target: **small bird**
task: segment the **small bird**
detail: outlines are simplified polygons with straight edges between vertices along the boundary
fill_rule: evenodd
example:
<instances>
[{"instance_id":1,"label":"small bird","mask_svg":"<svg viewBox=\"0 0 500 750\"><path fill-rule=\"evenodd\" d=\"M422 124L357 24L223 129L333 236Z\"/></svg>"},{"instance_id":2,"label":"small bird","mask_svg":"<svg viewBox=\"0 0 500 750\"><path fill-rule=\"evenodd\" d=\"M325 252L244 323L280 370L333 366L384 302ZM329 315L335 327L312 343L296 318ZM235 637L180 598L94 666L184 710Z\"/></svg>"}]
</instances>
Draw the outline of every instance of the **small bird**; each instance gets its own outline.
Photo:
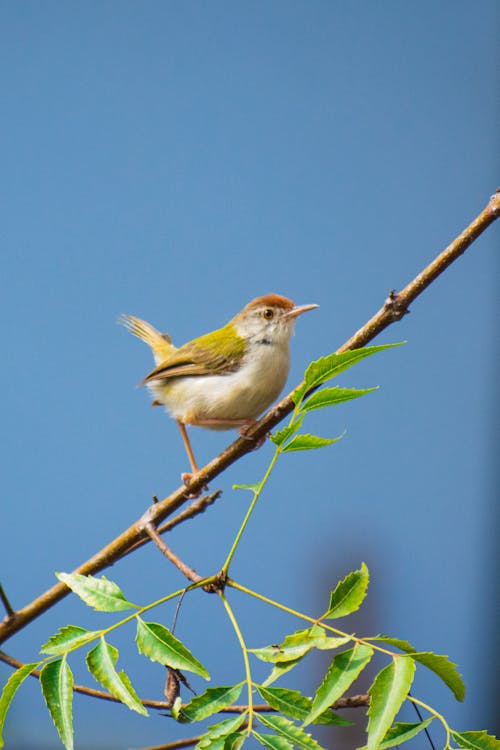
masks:
<instances>
[{"instance_id":1,"label":"small bird","mask_svg":"<svg viewBox=\"0 0 500 750\"><path fill-rule=\"evenodd\" d=\"M130 332L147 343L151 348L157 365L138 385L146 385L153 396L152 406L164 406L178 424L188 456L192 473L182 473L182 479L187 486L192 476L198 469L186 429L186 424L217 430L236 428L243 437L247 430L280 394L286 383L290 364L289 344L296 318L303 313L319 306L315 304L297 306L288 298L273 293L252 300L222 328L198 337L178 348L173 345L169 335L161 333L149 323L129 315L122 315L120 321Z\"/></svg>"}]
</instances>

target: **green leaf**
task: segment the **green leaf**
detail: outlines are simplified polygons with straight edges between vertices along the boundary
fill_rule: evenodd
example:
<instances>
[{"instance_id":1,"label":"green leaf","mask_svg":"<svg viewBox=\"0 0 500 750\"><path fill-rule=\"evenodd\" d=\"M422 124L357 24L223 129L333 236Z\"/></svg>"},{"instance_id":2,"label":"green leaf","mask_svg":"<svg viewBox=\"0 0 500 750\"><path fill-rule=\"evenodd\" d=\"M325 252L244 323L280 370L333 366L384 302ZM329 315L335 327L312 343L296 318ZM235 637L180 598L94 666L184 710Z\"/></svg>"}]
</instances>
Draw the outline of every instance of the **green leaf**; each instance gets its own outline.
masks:
<instances>
[{"instance_id":1,"label":"green leaf","mask_svg":"<svg viewBox=\"0 0 500 750\"><path fill-rule=\"evenodd\" d=\"M283 737L277 735L263 734L253 731L252 733L255 738L259 741L261 745L272 750L293 750L293 745L287 740Z\"/></svg>"},{"instance_id":2,"label":"green leaf","mask_svg":"<svg viewBox=\"0 0 500 750\"><path fill-rule=\"evenodd\" d=\"M261 648L253 649L249 649L256 657L265 662L289 662L301 658L309 651L314 648L324 650L336 648L346 643L350 638L330 638L326 636L324 628L316 624L310 628L299 630L290 635L286 636L283 642L278 645L272 645Z\"/></svg>"},{"instance_id":3,"label":"green leaf","mask_svg":"<svg viewBox=\"0 0 500 750\"><path fill-rule=\"evenodd\" d=\"M224 743L224 750L239 750L243 745L247 737L246 733L232 733L225 738Z\"/></svg>"},{"instance_id":4,"label":"green leaf","mask_svg":"<svg viewBox=\"0 0 500 750\"><path fill-rule=\"evenodd\" d=\"M198 742L193 750L203 750L214 747L214 742L220 742L227 736L238 730L245 719L246 714L244 713L233 718L227 719L214 725L210 726L208 730ZM223 748L223 741L220 746Z\"/></svg>"},{"instance_id":5,"label":"green leaf","mask_svg":"<svg viewBox=\"0 0 500 750\"><path fill-rule=\"evenodd\" d=\"M350 573L341 581L337 585L333 592L331 593L328 611L321 619L339 618L350 614L358 609L365 597L369 581L369 573L366 565L363 562L360 569Z\"/></svg>"},{"instance_id":6,"label":"green leaf","mask_svg":"<svg viewBox=\"0 0 500 750\"><path fill-rule=\"evenodd\" d=\"M118 658L118 649L107 643L102 635L99 643L87 654L86 661L89 670L96 680L114 696L129 708L147 717L148 713L132 686L128 677L124 671L117 672L115 668Z\"/></svg>"},{"instance_id":7,"label":"green leaf","mask_svg":"<svg viewBox=\"0 0 500 750\"><path fill-rule=\"evenodd\" d=\"M275 433L271 435L271 440L275 445L279 446L283 444L287 439L297 432L301 425L303 421L305 414L299 414L295 419L292 424L286 426Z\"/></svg>"},{"instance_id":8,"label":"green leaf","mask_svg":"<svg viewBox=\"0 0 500 750\"><path fill-rule=\"evenodd\" d=\"M301 409L306 412L317 409L339 404L365 395L378 389L378 387L374 387L366 389L346 388L336 387L324 388L314 393L301 405Z\"/></svg>"},{"instance_id":9,"label":"green leaf","mask_svg":"<svg viewBox=\"0 0 500 750\"><path fill-rule=\"evenodd\" d=\"M261 483L254 483L250 484L236 484L232 485L232 489L237 490L247 490L256 493L260 490L261 486Z\"/></svg>"},{"instance_id":10,"label":"green leaf","mask_svg":"<svg viewBox=\"0 0 500 750\"><path fill-rule=\"evenodd\" d=\"M302 750L322 750L321 746L307 733L302 729L284 717L272 715L267 716L259 714L258 718L261 723L270 728L290 742L293 746Z\"/></svg>"},{"instance_id":11,"label":"green leaf","mask_svg":"<svg viewBox=\"0 0 500 750\"><path fill-rule=\"evenodd\" d=\"M93 607L97 611L113 612L127 610L133 608L137 608L137 606L126 599L117 584L109 580L104 576L99 578L77 574L56 573L57 578L64 583L88 605Z\"/></svg>"},{"instance_id":12,"label":"green leaf","mask_svg":"<svg viewBox=\"0 0 500 750\"><path fill-rule=\"evenodd\" d=\"M198 744L195 746L195 750L198 748L202 748L204 750L224 750L225 737L218 738L212 739L207 739L207 735L203 735L200 740Z\"/></svg>"},{"instance_id":13,"label":"green leaf","mask_svg":"<svg viewBox=\"0 0 500 750\"><path fill-rule=\"evenodd\" d=\"M206 669L176 637L162 624L152 622L146 623L138 616L136 640L139 652L156 662L178 669L182 669L193 672L208 680L210 676Z\"/></svg>"},{"instance_id":14,"label":"green leaf","mask_svg":"<svg viewBox=\"0 0 500 750\"><path fill-rule=\"evenodd\" d=\"M292 669L301 661L302 657L296 659L284 662L276 663L266 680L262 683L264 687L268 687L270 685L278 679L283 675L288 672Z\"/></svg>"},{"instance_id":15,"label":"green leaf","mask_svg":"<svg viewBox=\"0 0 500 750\"><path fill-rule=\"evenodd\" d=\"M371 699L368 711L369 716L367 750L373 750L379 747L409 691L413 680L415 669L415 663L411 658L398 656L394 658L390 664L379 672L368 691Z\"/></svg>"},{"instance_id":16,"label":"green leaf","mask_svg":"<svg viewBox=\"0 0 500 750\"><path fill-rule=\"evenodd\" d=\"M416 653L417 649L414 648L408 641L401 639L389 636L381 635L375 636L366 640L381 642L395 647L401 650L408 653Z\"/></svg>"},{"instance_id":17,"label":"green leaf","mask_svg":"<svg viewBox=\"0 0 500 750\"><path fill-rule=\"evenodd\" d=\"M495 737L487 733L486 730L478 730L480 731L450 732L458 745L466 750L500 750L500 741Z\"/></svg>"},{"instance_id":18,"label":"green leaf","mask_svg":"<svg viewBox=\"0 0 500 750\"><path fill-rule=\"evenodd\" d=\"M61 740L67 750L73 750L72 700L73 696L73 676L65 657L49 662L42 669L40 675L40 682L44 698Z\"/></svg>"},{"instance_id":19,"label":"green leaf","mask_svg":"<svg viewBox=\"0 0 500 750\"><path fill-rule=\"evenodd\" d=\"M35 662L24 665L12 673L4 687L4 688L0 697L0 748L4 745L2 734L3 728L8 710L13 699L18 689L31 672L39 666L39 662Z\"/></svg>"},{"instance_id":20,"label":"green leaf","mask_svg":"<svg viewBox=\"0 0 500 750\"><path fill-rule=\"evenodd\" d=\"M463 701L465 696L465 685L461 676L457 669L457 665L449 660L449 658L445 655L434 654L433 652L416 652L410 654L411 658L434 672L450 689L458 701Z\"/></svg>"},{"instance_id":21,"label":"green leaf","mask_svg":"<svg viewBox=\"0 0 500 750\"><path fill-rule=\"evenodd\" d=\"M342 436L330 439L324 438L309 434L300 434L295 436L283 447L283 452L289 452L303 450L312 450L327 446L340 440Z\"/></svg>"},{"instance_id":22,"label":"green leaf","mask_svg":"<svg viewBox=\"0 0 500 750\"><path fill-rule=\"evenodd\" d=\"M357 642L353 648L336 655L332 661L323 681L319 687L314 698L311 710L304 721L304 726L314 722L318 716L335 703L345 692L368 664L373 655L373 649Z\"/></svg>"},{"instance_id":23,"label":"green leaf","mask_svg":"<svg viewBox=\"0 0 500 750\"><path fill-rule=\"evenodd\" d=\"M223 710L234 703L238 698L242 690L243 682L233 686L225 686L208 688L205 692L193 698L186 704L182 706L179 715L178 720L182 722L192 722L201 720L218 712Z\"/></svg>"},{"instance_id":24,"label":"green leaf","mask_svg":"<svg viewBox=\"0 0 500 750\"><path fill-rule=\"evenodd\" d=\"M77 648L99 636L98 631L89 631L81 627L73 625L69 625L60 628L56 633L51 636L47 642L41 647L40 652L51 655L59 655Z\"/></svg>"},{"instance_id":25,"label":"green leaf","mask_svg":"<svg viewBox=\"0 0 500 750\"><path fill-rule=\"evenodd\" d=\"M396 723L391 727L387 731L382 742L378 746L378 750L384 750L400 744L413 738L427 727L432 722L434 717L430 717L424 721L416 723L403 723L405 722ZM358 750L367 750L366 745Z\"/></svg>"},{"instance_id":26,"label":"green leaf","mask_svg":"<svg viewBox=\"0 0 500 750\"><path fill-rule=\"evenodd\" d=\"M335 353L319 359L309 365L304 376L306 390L317 387L353 366L363 359L373 355L384 350L400 346L403 342L399 343L366 347L347 351L339 354Z\"/></svg>"},{"instance_id":27,"label":"green leaf","mask_svg":"<svg viewBox=\"0 0 500 750\"><path fill-rule=\"evenodd\" d=\"M312 702L310 698L302 695L299 691L282 688L267 688L264 686L256 686L263 699L274 709L279 712L298 720L304 720L309 713L312 707ZM342 725L347 726L352 724L352 722L335 714L329 708L318 716L314 723L332 725Z\"/></svg>"},{"instance_id":28,"label":"green leaf","mask_svg":"<svg viewBox=\"0 0 500 750\"><path fill-rule=\"evenodd\" d=\"M455 696L457 700L463 701L465 696L465 685L461 676L457 669L457 664L451 661L448 656L444 655L436 654L432 652L418 652L408 641L387 636L380 635L368 640L381 642L395 647L407 653L415 660L435 673L448 686Z\"/></svg>"}]
</instances>

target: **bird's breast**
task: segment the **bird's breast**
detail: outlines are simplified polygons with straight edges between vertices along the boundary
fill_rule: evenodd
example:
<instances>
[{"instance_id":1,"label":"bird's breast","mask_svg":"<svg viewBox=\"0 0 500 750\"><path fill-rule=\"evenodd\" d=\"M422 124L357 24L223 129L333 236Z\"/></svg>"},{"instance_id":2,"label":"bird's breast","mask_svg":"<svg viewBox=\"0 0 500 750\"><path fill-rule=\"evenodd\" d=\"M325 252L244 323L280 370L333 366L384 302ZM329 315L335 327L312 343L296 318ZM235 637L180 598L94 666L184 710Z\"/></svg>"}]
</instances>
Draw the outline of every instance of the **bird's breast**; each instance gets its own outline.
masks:
<instances>
[{"instance_id":1,"label":"bird's breast","mask_svg":"<svg viewBox=\"0 0 500 750\"><path fill-rule=\"evenodd\" d=\"M248 350L238 371L223 375L215 375L180 377L164 381L153 381L149 386L154 398L164 404L173 417L187 423L209 419L222 420L249 420L258 418L276 399L284 388L289 370L289 349L266 342L253 342ZM235 425L214 424L214 429L229 429Z\"/></svg>"}]
</instances>

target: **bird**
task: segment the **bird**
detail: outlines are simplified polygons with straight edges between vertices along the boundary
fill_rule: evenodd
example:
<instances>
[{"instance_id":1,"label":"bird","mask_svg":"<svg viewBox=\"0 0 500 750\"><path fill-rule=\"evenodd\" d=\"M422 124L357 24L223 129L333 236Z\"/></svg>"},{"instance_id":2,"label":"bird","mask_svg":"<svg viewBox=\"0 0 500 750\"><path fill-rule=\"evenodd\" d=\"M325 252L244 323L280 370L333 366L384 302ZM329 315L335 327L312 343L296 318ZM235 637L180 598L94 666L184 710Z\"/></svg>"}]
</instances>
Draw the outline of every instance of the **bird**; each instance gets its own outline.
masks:
<instances>
[{"instance_id":1,"label":"bird","mask_svg":"<svg viewBox=\"0 0 500 750\"><path fill-rule=\"evenodd\" d=\"M132 315L123 314L118 320L131 333L150 346L157 366L138 384L147 386L153 398L152 406L164 406L179 427L192 471L181 473L182 480L187 486L198 468L185 425L217 430L237 428L240 435L245 436L247 431L277 398L285 386L290 366L289 345L297 317L307 311L317 308L317 304L296 305L287 297L272 293L252 300L223 327L194 339L177 348L168 334L162 333L149 323Z\"/></svg>"}]
</instances>

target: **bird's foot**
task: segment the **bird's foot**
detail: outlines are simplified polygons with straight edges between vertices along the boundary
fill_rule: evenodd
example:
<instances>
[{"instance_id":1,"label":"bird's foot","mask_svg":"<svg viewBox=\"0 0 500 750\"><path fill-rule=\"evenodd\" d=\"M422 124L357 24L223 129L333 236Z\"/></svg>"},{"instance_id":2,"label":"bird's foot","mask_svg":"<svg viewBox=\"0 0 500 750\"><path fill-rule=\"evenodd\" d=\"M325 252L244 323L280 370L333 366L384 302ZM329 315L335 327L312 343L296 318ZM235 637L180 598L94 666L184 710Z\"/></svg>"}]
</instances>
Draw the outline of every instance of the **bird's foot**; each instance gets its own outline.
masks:
<instances>
[{"instance_id":1,"label":"bird's foot","mask_svg":"<svg viewBox=\"0 0 500 750\"><path fill-rule=\"evenodd\" d=\"M266 439L270 433L266 433L263 437L257 439L247 434L248 430L254 425L256 424L257 420L247 420L238 430L239 436L247 440L253 441L255 444L254 449L258 449L264 444Z\"/></svg>"},{"instance_id":2,"label":"bird's foot","mask_svg":"<svg viewBox=\"0 0 500 750\"><path fill-rule=\"evenodd\" d=\"M201 496L202 492L208 490L208 485L204 485L203 487L196 491L191 492L186 496L190 499L195 499ZM191 480L194 474L190 472L183 472L181 475L181 479L185 486L189 487Z\"/></svg>"}]
</instances>

